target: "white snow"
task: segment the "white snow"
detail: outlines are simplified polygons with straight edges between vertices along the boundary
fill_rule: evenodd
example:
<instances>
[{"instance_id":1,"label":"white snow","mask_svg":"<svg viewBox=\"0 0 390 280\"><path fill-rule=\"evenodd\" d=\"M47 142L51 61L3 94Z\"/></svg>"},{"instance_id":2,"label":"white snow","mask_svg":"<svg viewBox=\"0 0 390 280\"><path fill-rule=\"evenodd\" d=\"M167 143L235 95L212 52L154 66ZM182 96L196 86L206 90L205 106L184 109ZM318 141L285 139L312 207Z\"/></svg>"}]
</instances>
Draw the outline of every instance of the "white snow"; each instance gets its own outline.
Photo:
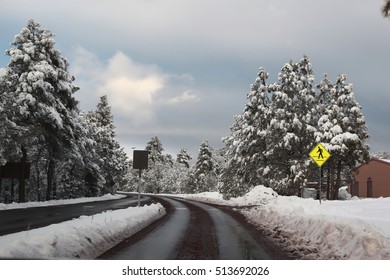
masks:
<instances>
[{"instance_id":1,"label":"white snow","mask_svg":"<svg viewBox=\"0 0 390 280\"><path fill-rule=\"evenodd\" d=\"M390 202L390 198L368 199L354 199L346 201L324 201L320 204L317 200L283 196L279 196L271 189L261 186L257 186L250 192L242 197L223 200L222 195L216 192L211 192L196 194L177 195L184 198L218 204L233 206L247 217L248 221L256 225L273 238L298 259L390 259ZM36 258L53 259L94 258L100 254L165 214L163 207L159 203L154 205L107 212L92 216L83 216L74 220L46 227L4 236L0 236L0 258ZM17 207L7 205L6 208Z\"/></svg>"},{"instance_id":2,"label":"white snow","mask_svg":"<svg viewBox=\"0 0 390 280\"><path fill-rule=\"evenodd\" d=\"M7 70L4 68L0 68L0 82L2 78L3 80L4 78L7 74Z\"/></svg>"},{"instance_id":3,"label":"white snow","mask_svg":"<svg viewBox=\"0 0 390 280\"><path fill-rule=\"evenodd\" d=\"M76 219L32 230L1 236L0 237L0 258L11 259L90 259L95 258L120 242L134 234L156 220L165 215L165 210L161 204L153 204L149 206L137 207L130 207L126 209L105 212L90 216L82 216Z\"/></svg>"},{"instance_id":4,"label":"white snow","mask_svg":"<svg viewBox=\"0 0 390 280\"><path fill-rule=\"evenodd\" d=\"M182 195L188 199L199 200L205 202L239 207L240 211L247 217L248 221L256 225L271 236L287 250L294 254L297 258L312 259L372 259L376 260L385 259L390 259L390 198L366 199L356 199L344 201L324 201L320 204L318 200L295 197L279 196L272 190L258 185L248 194L239 198L233 198L227 201L223 200L221 195L217 193L204 193L193 195Z\"/></svg>"},{"instance_id":5,"label":"white snow","mask_svg":"<svg viewBox=\"0 0 390 280\"><path fill-rule=\"evenodd\" d=\"M88 202L97 201L102 201L107 200L118 199L126 197L124 194L118 194L114 195L110 194L106 194L106 195L99 197L82 198L72 199L56 200L52 200L40 202L36 202L18 203L15 202L10 204L6 204L0 203L0 210L16 209L34 207L40 207L57 205L72 204Z\"/></svg>"}]
</instances>

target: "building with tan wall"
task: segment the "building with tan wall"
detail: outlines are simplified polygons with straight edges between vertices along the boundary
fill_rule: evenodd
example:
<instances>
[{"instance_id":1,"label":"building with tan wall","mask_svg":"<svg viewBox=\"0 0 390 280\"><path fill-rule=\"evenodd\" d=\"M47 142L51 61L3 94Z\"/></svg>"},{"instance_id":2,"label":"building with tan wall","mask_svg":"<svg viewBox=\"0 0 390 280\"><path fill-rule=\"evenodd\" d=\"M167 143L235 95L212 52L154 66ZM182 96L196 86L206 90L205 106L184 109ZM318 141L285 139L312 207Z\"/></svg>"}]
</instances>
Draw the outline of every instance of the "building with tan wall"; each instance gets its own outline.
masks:
<instances>
[{"instance_id":1,"label":"building with tan wall","mask_svg":"<svg viewBox=\"0 0 390 280\"><path fill-rule=\"evenodd\" d=\"M374 198L383 197L390 197L390 160L385 159L371 158L368 162L364 164L359 166L353 170L354 181L349 185L349 191L352 196L363 197L370 197Z\"/></svg>"}]
</instances>

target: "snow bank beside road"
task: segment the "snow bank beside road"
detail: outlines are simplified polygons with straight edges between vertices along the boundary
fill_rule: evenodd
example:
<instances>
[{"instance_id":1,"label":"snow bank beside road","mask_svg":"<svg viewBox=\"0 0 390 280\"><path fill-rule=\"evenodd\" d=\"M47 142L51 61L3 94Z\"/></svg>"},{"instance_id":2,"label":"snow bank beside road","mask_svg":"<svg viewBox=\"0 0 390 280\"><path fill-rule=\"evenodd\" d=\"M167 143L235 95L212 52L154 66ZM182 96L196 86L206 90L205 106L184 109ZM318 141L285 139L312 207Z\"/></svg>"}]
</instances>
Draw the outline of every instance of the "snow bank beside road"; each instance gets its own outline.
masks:
<instances>
[{"instance_id":1,"label":"snow bank beside road","mask_svg":"<svg viewBox=\"0 0 390 280\"><path fill-rule=\"evenodd\" d=\"M0 258L11 259L93 259L114 246L123 240L129 237L158 219L165 215L165 210L161 204L153 204L149 206L137 207L130 207L126 209L105 212L91 216L82 216L73 220L36 229L3 236L0 236Z\"/></svg>"},{"instance_id":2,"label":"snow bank beside road","mask_svg":"<svg viewBox=\"0 0 390 280\"><path fill-rule=\"evenodd\" d=\"M200 200L204 202L227 205L238 207L245 206L249 208L240 210L248 219L252 223L256 225L278 240L287 249L295 254L300 258L315 259L390 259L390 198L370 199L342 201L323 201L321 205L317 200L294 197L278 196L273 190L258 185L249 193L242 197L231 199L227 201L223 200L221 195L217 193L203 193L195 195L184 195L185 198Z\"/></svg>"},{"instance_id":3,"label":"snow bank beside road","mask_svg":"<svg viewBox=\"0 0 390 280\"><path fill-rule=\"evenodd\" d=\"M74 204L87 202L100 201L108 200L119 199L126 197L126 195L117 194L113 195L111 194L107 194L105 195L100 197L78 198L74 199L54 200L44 201L40 202L36 202L16 203L16 202L9 204L0 203L0 210L17 209L24 208L37 207L41 207L57 205Z\"/></svg>"}]
</instances>

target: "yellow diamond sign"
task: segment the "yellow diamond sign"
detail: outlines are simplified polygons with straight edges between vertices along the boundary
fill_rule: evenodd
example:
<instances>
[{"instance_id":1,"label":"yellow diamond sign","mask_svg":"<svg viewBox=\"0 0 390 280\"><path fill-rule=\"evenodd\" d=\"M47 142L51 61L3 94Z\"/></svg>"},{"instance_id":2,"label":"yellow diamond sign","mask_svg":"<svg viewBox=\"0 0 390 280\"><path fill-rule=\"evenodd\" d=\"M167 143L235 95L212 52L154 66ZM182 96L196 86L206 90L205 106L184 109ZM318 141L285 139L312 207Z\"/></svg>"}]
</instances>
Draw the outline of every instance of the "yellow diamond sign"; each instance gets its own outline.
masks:
<instances>
[{"instance_id":1,"label":"yellow diamond sign","mask_svg":"<svg viewBox=\"0 0 390 280\"><path fill-rule=\"evenodd\" d=\"M327 151L323 145L319 143L315 147L309 154L310 157L314 160L316 164L320 167L330 158L331 154Z\"/></svg>"}]
</instances>

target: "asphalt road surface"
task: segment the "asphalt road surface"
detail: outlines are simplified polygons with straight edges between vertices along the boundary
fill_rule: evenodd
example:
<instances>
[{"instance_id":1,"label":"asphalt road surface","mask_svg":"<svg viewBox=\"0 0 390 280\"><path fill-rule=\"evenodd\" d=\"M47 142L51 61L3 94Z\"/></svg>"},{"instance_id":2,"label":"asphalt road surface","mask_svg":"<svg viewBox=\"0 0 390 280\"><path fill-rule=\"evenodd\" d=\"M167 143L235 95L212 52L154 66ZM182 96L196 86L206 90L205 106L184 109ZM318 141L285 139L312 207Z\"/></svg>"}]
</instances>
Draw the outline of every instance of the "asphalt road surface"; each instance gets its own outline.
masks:
<instances>
[{"instance_id":1,"label":"asphalt road surface","mask_svg":"<svg viewBox=\"0 0 390 280\"><path fill-rule=\"evenodd\" d=\"M134 235L98 258L101 259L128 260L134 259L139 260L146 259L153 260L180 259L195 260L218 259L224 260L253 259L267 260L278 259L291 259L288 255L254 227L246 222L243 216L229 207L217 207L202 203L167 197L154 197L153 199L162 203L167 210L167 215L143 230Z\"/></svg>"},{"instance_id":2,"label":"asphalt road surface","mask_svg":"<svg viewBox=\"0 0 390 280\"><path fill-rule=\"evenodd\" d=\"M36 207L21 209L4 210L0 211L0 236L21 231L37 228L79 217L83 215L93 215L108 210L113 210L126 208L132 206L137 206L138 202L138 195L128 195L126 198L111 200L74 204L40 207ZM141 204L150 203L151 199L150 197L141 197Z\"/></svg>"}]
</instances>

